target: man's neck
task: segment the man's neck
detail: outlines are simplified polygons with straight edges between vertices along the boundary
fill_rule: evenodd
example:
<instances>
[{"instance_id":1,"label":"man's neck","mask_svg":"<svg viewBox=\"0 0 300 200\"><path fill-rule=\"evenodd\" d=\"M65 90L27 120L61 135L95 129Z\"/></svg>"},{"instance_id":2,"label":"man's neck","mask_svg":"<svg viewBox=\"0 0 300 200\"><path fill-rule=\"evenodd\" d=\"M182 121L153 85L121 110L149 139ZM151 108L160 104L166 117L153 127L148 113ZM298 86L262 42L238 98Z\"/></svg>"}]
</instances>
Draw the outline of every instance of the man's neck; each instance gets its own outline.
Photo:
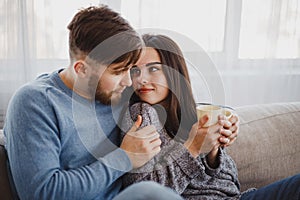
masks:
<instances>
[{"instance_id":1,"label":"man's neck","mask_svg":"<svg viewBox=\"0 0 300 200\"><path fill-rule=\"evenodd\" d=\"M70 66L59 73L59 76L65 85L70 89L75 92L79 95L86 99L91 100L92 98L84 92L78 87L74 87L76 78L72 71L71 72Z\"/></svg>"},{"instance_id":2,"label":"man's neck","mask_svg":"<svg viewBox=\"0 0 300 200\"><path fill-rule=\"evenodd\" d=\"M59 73L59 76L63 82L69 89L73 90L74 82L74 78L69 70L69 68L67 68L63 70Z\"/></svg>"}]
</instances>

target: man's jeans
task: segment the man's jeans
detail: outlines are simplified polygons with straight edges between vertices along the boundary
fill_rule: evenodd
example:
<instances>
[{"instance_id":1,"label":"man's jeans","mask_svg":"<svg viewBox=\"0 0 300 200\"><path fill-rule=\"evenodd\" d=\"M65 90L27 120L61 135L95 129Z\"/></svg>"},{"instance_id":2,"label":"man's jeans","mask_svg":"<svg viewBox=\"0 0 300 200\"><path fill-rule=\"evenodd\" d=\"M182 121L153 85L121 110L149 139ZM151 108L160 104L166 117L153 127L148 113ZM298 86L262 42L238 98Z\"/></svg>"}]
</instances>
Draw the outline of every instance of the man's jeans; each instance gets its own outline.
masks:
<instances>
[{"instance_id":1,"label":"man's jeans","mask_svg":"<svg viewBox=\"0 0 300 200\"><path fill-rule=\"evenodd\" d=\"M300 200L300 174L287 178L256 190L246 193L242 195L241 200ZM152 200L170 200L168 199L177 200L182 200L184 199L170 189L162 186L154 182L148 181L146 182L142 182L134 184L127 188L115 197L113 200L145 200L143 199Z\"/></svg>"},{"instance_id":2,"label":"man's jeans","mask_svg":"<svg viewBox=\"0 0 300 200\"><path fill-rule=\"evenodd\" d=\"M183 200L183 198L177 194L172 190L169 188L162 186L157 183L150 181L145 181L143 182L137 183L130 186L116 196L113 200Z\"/></svg>"},{"instance_id":3,"label":"man's jeans","mask_svg":"<svg viewBox=\"0 0 300 200\"><path fill-rule=\"evenodd\" d=\"M290 177L274 183L261 188L257 190L246 193L242 195L241 200L300 200L300 174L296 174L298 175L292 176Z\"/></svg>"}]
</instances>

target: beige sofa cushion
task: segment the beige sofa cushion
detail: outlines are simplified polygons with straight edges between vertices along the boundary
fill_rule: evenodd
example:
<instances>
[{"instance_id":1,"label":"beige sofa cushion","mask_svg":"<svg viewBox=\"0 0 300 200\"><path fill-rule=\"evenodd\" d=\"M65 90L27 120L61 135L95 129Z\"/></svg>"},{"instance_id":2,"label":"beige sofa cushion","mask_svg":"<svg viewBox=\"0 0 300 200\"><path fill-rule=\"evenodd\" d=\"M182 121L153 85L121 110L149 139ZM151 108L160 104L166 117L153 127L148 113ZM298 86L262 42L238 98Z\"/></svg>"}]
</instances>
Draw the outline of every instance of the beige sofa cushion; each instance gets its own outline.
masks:
<instances>
[{"instance_id":1,"label":"beige sofa cushion","mask_svg":"<svg viewBox=\"0 0 300 200\"><path fill-rule=\"evenodd\" d=\"M241 121L239 135L237 140L232 146L228 148L228 152L237 163L239 174L239 179L242 186L242 190L252 187L258 188L278 180L295 174L300 172L300 102L295 103L286 103L262 105L254 105L237 108L236 111L240 117Z\"/></svg>"}]
</instances>

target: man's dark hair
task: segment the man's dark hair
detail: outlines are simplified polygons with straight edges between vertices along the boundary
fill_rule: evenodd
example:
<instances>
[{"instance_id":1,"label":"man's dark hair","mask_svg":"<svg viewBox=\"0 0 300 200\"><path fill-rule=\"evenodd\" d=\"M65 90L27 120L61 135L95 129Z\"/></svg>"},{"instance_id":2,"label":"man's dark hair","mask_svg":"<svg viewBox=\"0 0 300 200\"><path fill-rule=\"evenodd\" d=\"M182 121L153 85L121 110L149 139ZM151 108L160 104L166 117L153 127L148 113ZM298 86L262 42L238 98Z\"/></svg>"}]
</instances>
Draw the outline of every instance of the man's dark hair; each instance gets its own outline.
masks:
<instances>
[{"instance_id":1,"label":"man's dark hair","mask_svg":"<svg viewBox=\"0 0 300 200\"><path fill-rule=\"evenodd\" d=\"M76 60L83 59L87 56L93 60L97 61L98 63L105 64L118 63L123 62L132 63L136 62L139 56L141 47L141 40L138 35L125 19L120 16L119 13L115 12L106 6L102 5L97 7L93 6L80 10L74 17L68 26L69 32L69 51L71 62Z\"/></svg>"}]
</instances>

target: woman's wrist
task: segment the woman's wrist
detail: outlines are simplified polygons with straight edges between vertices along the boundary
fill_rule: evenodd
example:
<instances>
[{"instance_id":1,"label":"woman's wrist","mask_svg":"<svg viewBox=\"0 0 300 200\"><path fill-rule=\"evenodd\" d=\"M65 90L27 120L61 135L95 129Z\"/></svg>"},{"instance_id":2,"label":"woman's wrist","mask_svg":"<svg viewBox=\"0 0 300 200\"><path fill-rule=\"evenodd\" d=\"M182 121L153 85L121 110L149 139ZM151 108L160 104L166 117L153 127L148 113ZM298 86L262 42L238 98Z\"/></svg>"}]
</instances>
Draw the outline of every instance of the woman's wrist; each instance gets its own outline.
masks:
<instances>
[{"instance_id":1,"label":"woman's wrist","mask_svg":"<svg viewBox=\"0 0 300 200\"><path fill-rule=\"evenodd\" d=\"M192 142L186 141L184 144L185 147L194 158L198 157L200 153L200 152L196 150L198 149L193 148Z\"/></svg>"},{"instance_id":2,"label":"woman's wrist","mask_svg":"<svg viewBox=\"0 0 300 200\"><path fill-rule=\"evenodd\" d=\"M207 157L207 161L208 165L212 168L217 168L219 166L220 162L218 158L219 152L219 148L215 148L210 152L208 153L206 157Z\"/></svg>"}]
</instances>

